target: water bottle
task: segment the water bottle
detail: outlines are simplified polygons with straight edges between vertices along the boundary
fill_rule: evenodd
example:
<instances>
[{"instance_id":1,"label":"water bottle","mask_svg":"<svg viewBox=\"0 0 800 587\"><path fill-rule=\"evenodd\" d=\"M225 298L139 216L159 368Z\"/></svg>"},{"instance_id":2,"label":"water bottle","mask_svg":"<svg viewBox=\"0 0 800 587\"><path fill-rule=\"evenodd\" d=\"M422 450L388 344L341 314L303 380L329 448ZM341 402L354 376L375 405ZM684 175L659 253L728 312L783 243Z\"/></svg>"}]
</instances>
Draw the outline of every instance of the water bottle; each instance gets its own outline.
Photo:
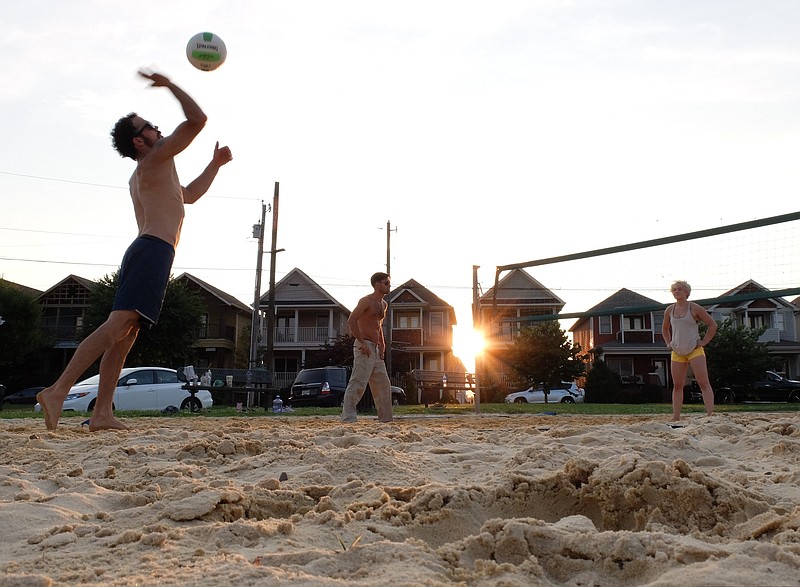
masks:
<instances>
[{"instance_id":1,"label":"water bottle","mask_svg":"<svg viewBox=\"0 0 800 587\"><path fill-rule=\"evenodd\" d=\"M283 404L282 400L280 396L276 396L272 403L272 411L275 413L279 413L283 411Z\"/></svg>"}]
</instances>

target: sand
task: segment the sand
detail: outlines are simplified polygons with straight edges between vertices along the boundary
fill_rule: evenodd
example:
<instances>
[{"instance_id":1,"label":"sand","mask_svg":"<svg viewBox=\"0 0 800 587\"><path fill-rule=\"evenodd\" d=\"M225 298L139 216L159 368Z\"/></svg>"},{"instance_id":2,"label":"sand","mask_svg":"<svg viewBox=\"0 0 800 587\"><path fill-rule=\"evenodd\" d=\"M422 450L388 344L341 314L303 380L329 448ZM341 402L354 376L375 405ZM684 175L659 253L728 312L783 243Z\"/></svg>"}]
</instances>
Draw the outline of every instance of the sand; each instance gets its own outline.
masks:
<instances>
[{"instance_id":1,"label":"sand","mask_svg":"<svg viewBox=\"0 0 800 587\"><path fill-rule=\"evenodd\" d=\"M687 417L682 428L671 428L663 417L505 416L404 417L384 426L369 416L347 425L332 417L150 418L127 420L136 430L89 433L78 418L64 418L56 433L46 432L42 420L0 420L0 586L96 585L101 586L402 585L528 586L533 585L615 586L800 585L800 414L740 414Z\"/></svg>"}]
</instances>

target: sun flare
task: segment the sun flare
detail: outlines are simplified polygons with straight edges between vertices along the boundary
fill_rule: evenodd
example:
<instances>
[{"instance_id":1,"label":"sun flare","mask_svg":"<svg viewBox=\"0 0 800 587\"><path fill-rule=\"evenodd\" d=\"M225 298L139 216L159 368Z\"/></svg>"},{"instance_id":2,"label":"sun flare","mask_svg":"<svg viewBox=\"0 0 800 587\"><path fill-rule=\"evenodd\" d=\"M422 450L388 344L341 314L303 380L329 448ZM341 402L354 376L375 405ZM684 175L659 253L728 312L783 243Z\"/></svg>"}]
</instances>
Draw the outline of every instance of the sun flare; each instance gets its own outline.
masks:
<instances>
[{"instance_id":1,"label":"sun flare","mask_svg":"<svg viewBox=\"0 0 800 587\"><path fill-rule=\"evenodd\" d=\"M475 372L475 358L481 354L486 346L486 342L481 332L471 328L460 328L456 326L453 332L453 354L461 360L467 370L471 372Z\"/></svg>"}]
</instances>

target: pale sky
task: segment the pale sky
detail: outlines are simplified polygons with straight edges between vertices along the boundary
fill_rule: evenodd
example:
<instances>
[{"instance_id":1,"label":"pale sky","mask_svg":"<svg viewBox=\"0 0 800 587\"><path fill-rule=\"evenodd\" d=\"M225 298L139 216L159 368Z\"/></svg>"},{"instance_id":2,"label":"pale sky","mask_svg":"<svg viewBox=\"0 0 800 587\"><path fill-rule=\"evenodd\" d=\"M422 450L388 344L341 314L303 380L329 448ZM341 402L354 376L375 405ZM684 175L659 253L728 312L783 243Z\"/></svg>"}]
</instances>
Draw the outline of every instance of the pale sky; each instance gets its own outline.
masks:
<instances>
[{"instance_id":1,"label":"pale sky","mask_svg":"<svg viewBox=\"0 0 800 587\"><path fill-rule=\"evenodd\" d=\"M280 181L277 280L297 266L350 309L369 291L369 275L386 268L386 221L391 222L391 273L396 286L412 277L455 306L460 327L471 326L472 266L477 264L483 292L493 285L496 266L671 235L797 211L800 180L800 3L792 0L404 1L107 1L0 0L4 75L0 90L3 136L0 146L0 276L44 291L71 273L93 280L115 271L137 230L126 184L135 164L112 151L108 134L116 119L134 110L168 133L183 119L177 102L165 89L152 89L134 74L142 66L164 73L196 99L210 119L204 131L176 161L183 183L191 181L208 162L217 139L235 153L205 198L189 209L173 273L190 272L249 304L253 302L257 245L251 234L263 201L271 204L275 182ZM755 243L742 239L529 270L566 302L565 312L585 311L624 286L666 303L671 280L689 279L698 298L715 296L751 278L772 289L798 286L798 229L790 226L762 232ZM215 72L198 72L185 59L186 42L202 30L217 33L227 44L228 61ZM265 257L262 293L267 289L269 258Z\"/></svg>"}]
</instances>

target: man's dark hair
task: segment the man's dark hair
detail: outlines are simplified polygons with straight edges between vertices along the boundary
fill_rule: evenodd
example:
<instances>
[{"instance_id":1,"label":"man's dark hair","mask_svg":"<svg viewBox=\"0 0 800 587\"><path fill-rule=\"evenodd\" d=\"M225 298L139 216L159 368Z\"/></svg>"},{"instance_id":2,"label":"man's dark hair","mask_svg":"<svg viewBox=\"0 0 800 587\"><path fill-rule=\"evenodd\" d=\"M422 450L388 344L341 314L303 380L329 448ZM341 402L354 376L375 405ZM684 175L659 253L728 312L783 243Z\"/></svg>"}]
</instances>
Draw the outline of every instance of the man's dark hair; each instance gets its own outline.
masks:
<instances>
[{"instance_id":1,"label":"man's dark hair","mask_svg":"<svg viewBox=\"0 0 800 587\"><path fill-rule=\"evenodd\" d=\"M372 275L370 281L371 285L374 287L376 283L390 278L389 274L381 272L379 272Z\"/></svg>"},{"instance_id":2,"label":"man's dark hair","mask_svg":"<svg viewBox=\"0 0 800 587\"><path fill-rule=\"evenodd\" d=\"M137 152L132 142L135 137L135 128L131 120L138 115L132 112L118 120L111 132L112 145L122 157L128 157L135 160L137 159Z\"/></svg>"}]
</instances>

